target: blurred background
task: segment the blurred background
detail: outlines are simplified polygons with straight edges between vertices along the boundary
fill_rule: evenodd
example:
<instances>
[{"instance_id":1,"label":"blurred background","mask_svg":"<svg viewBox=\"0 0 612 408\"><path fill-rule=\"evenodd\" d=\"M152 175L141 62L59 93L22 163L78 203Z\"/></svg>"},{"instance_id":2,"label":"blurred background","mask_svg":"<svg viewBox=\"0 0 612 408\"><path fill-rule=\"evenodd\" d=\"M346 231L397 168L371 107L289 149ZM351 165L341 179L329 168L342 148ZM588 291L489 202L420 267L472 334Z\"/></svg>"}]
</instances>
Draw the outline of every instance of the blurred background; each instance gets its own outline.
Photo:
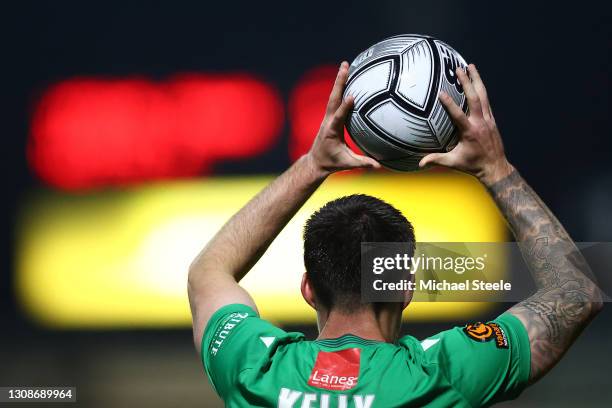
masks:
<instances>
[{"instance_id":1,"label":"blurred background","mask_svg":"<svg viewBox=\"0 0 612 408\"><path fill-rule=\"evenodd\" d=\"M4 138L3 265L0 277L0 386L77 386L78 405L90 407L125 406L171 407L222 406L209 386L193 347L185 286L188 263L222 223L271 179L307 150L318 127L338 64L385 37L402 33L430 34L448 43L477 65L487 86L509 158L578 241L612 241L612 141L610 129L610 5L589 0L570 4L465 2L389 1L251 3L247 2L110 2L20 2L5 8L3 107ZM298 215L244 283L254 294L265 318L315 338L314 315L302 304L297 287L302 270L300 228L308 213L330 198L357 191L378 195L401 208L414 223L420 241L501 241L509 239L505 226L483 189L471 179L444 170L405 175L386 172L335 175ZM551 374L509 406L610 406L612 395L609 376L612 311L606 307ZM509 306L502 304L418 304L409 307L404 331L420 338L468 320L492 318Z\"/></svg>"}]
</instances>

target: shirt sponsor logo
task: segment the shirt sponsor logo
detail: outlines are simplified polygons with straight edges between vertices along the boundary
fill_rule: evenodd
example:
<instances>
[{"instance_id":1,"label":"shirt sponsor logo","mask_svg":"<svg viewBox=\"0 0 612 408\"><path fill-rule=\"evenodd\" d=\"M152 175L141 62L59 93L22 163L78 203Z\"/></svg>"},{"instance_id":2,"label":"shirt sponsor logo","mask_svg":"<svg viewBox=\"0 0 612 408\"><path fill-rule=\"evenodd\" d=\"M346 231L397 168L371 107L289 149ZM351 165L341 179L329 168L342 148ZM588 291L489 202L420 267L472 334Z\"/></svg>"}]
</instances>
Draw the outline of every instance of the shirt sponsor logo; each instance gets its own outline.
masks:
<instances>
[{"instance_id":1,"label":"shirt sponsor logo","mask_svg":"<svg viewBox=\"0 0 612 408\"><path fill-rule=\"evenodd\" d=\"M473 340L479 342L486 342L494 340L498 348L508 348L508 340L506 335L502 328L497 324L493 322L486 323L479 322L466 325L463 330L466 335Z\"/></svg>"},{"instance_id":2,"label":"shirt sponsor logo","mask_svg":"<svg viewBox=\"0 0 612 408\"><path fill-rule=\"evenodd\" d=\"M360 355L361 349L357 348L344 349L346 350L329 352L319 351L313 368L308 381L308 385L319 388L330 390L348 390L353 388L357 385L360 365Z\"/></svg>"}]
</instances>

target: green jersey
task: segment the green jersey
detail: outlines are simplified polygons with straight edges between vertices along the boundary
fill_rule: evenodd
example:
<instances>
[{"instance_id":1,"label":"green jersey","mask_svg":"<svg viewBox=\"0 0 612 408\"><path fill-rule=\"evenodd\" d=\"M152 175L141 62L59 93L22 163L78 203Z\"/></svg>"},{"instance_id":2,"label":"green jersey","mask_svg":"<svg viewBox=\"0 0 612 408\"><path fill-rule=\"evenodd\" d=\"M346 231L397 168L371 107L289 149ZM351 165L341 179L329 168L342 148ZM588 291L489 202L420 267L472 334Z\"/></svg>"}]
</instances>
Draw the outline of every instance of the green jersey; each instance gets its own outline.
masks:
<instances>
[{"instance_id":1,"label":"green jersey","mask_svg":"<svg viewBox=\"0 0 612 408\"><path fill-rule=\"evenodd\" d=\"M228 407L288 407L353 408L423 406L466 407L485 406L503 400L515 398L526 386L530 370L530 347L526 331L520 321L510 314L504 314L492 322L471 324L445 331L421 341L411 336L402 337L394 344L364 339L353 335L347 335L334 339L307 341L302 333L285 331L260 318L253 309L245 305L233 304L221 308L212 317L205 330L202 343L202 359L210 382Z\"/></svg>"}]
</instances>

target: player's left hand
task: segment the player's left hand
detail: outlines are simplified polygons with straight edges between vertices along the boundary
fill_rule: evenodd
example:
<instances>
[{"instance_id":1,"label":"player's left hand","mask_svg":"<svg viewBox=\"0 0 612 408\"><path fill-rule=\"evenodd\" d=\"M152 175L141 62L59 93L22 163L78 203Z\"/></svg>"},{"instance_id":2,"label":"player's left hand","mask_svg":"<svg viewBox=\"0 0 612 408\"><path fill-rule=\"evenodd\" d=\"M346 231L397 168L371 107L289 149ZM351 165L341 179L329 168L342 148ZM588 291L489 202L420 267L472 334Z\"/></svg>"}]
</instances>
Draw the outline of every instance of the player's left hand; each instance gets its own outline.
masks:
<instances>
[{"instance_id":1,"label":"player's left hand","mask_svg":"<svg viewBox=\"0 0 612 408\"><path fill-rule=\"evenodd\" d=\"M354 98L349 96L343 100L342 96L347 79L349 66L348 62L343 62L340 66L327 106L325 115L317 135L308 155L317 170L327 174L337 171L358 168L380 168L380 164L374 159L354 153L346 144L344 138L344 125L353 107Z\"/></svg>"}]
</instances>

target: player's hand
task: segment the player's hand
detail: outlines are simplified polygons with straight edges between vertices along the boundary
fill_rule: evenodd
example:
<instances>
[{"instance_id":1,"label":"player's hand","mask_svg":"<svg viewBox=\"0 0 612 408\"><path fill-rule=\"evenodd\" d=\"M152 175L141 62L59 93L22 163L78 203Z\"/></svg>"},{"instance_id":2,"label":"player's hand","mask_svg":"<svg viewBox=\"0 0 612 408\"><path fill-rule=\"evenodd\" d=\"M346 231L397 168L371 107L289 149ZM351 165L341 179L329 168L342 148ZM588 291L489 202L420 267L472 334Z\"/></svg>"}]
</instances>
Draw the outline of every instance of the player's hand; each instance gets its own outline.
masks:
<instances>
[{"instance_id":1,"label":"player's hand","mask_svg":"<svg viewBox=\"0 0 612 408\"><path fill-rule=\"evenodd\" d=\"M344 138L344 125L353 107L354 101L352 96L342 99L344 89L348 76L349 63L343 62L340 66L328 103L323 121L308 155L316 169L324 174L329 174L336 171L357 168L380 168L380 164L374 159L354 153L346 144Z\"/></svg>"},{"instance_id":2,"label":"player's hand","mask_svg":"<svg viewBox=\"0 0 612 408\"><path fill-rule=\"evenodd\" d=\"M471 63L466 74L461 68L457 68L456 72L467 98L470 115L466 115L450 96L444 93L439 94L440 99L459 131L459 141L456 147L448 153L435 153L425 156L418 165L422 168L434 164L454 168L476 176L485 184L494 183L509 174L513 168L506 159L500 133L496 125L488 99L486 89L475 66Z\"/></svg>"}]
</instances>

